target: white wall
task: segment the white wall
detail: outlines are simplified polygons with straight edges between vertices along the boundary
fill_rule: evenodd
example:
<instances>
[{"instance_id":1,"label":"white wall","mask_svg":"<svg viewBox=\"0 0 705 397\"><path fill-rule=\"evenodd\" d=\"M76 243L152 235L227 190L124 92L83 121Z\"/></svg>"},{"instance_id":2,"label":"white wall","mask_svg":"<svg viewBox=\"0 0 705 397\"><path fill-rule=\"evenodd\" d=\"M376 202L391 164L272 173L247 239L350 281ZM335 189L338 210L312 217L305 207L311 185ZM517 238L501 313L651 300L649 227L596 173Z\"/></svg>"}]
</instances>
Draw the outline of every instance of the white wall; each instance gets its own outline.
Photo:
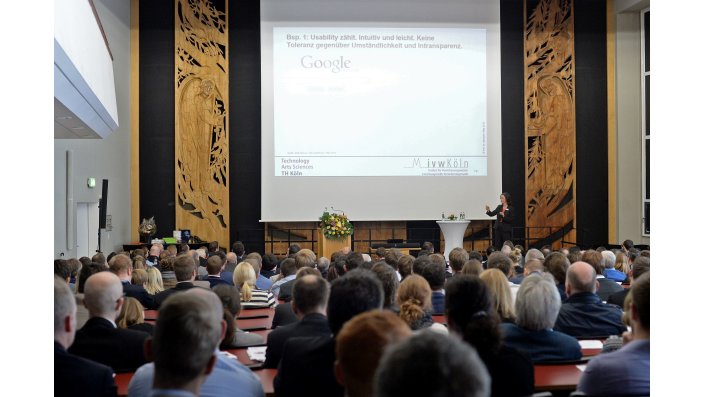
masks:
<instances>
[{"instance_id":1,"label":"white wall","mask_svg":"<svg viewBox=\"0 0 705 397\"><path fill-rule=\"evenodd\" d=\"M116 131L104 139L96 140L54 140L54 254L57 259L64 252L64 258L76 257L76 248L68 249L66 235L66 150L70 149L73 153L74 184L74 203L83 202L97 202L101 192L101 179L109 179L109 188L107 213L112 215L113 228L111 232L103 232L102 241L102 251L108 253L121 249L122 244L130 241L130 130L130 38L129 33L130 1L95 0L95 5L103 26L113 55L116 96L120 125ZM87 188L86 181L88 177L95 177L97 182L94 189Z\"/></svg>"},{"instance_id":2,"label":"white wall","mask_svg":"<svg viewBox=\"0 0 705 397\"><path fill-rule=\"evenodd\" d=\"M616 13L616 73L617 143L617 242L621 242L627 239L631 239L637 244L649 244L650 237L642 237L642 201L641 194L642 190L641 173L641 89L640 66L641 59L640 44L640 13L636 12Z\"/></svg>"}]
</instances>

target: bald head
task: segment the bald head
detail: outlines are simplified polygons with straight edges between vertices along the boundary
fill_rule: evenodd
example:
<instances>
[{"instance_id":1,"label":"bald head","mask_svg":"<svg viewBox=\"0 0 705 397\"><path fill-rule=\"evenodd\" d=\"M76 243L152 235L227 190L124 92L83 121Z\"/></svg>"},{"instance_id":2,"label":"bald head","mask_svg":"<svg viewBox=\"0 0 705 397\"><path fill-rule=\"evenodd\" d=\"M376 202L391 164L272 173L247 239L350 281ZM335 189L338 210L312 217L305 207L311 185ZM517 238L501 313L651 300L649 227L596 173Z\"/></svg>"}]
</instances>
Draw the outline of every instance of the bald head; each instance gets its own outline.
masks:
<instances>
[{"instance_id":1,"label":"bald head","mask_svg":"<svg viewBox=\"0 0 705 397\"><path fill-rule=\"evenodd\" d=\"M596 272L594 267L588 263L579 261L572 264L568 269L566 280L566 292L569 296L577 293L586 292L595 293L597 288L596 277Z\"/></svg>"},{"instance_id":2,"label":"bald head","mask_svg":"<svg viewBox=\"0 0 705 397\"><path fill-rule=\"evenodd\" d=\"M542 273L544 270L544 266L541 260L535 259L531 259L525 263L524 270L524 275L527 276L531 274L532 273L537 272Z\"/></svg>"},{"instance_id":3,"label":"bald head","mask_svg":"<svg viewBox=\"0 0 705 397\"><path fill-rule=\"evenodd\" d=\"M226 262L231 263L236 263L237 261L237 255L233 252L228 252L226 255Z\"/></svg>"},{"instance_id":4,"label":"bald head","mask_svg":"<svg viewBox=\"0 0 705 397\"><path fill-rule=\"evenodd\" d=\"M120 311L123 301L123 287L119 278L113 272L100 272L92 275L86 281L84 292L84 303L89 312L90 317L102 317L114 321Z\"/></svg>"}]
</instances>

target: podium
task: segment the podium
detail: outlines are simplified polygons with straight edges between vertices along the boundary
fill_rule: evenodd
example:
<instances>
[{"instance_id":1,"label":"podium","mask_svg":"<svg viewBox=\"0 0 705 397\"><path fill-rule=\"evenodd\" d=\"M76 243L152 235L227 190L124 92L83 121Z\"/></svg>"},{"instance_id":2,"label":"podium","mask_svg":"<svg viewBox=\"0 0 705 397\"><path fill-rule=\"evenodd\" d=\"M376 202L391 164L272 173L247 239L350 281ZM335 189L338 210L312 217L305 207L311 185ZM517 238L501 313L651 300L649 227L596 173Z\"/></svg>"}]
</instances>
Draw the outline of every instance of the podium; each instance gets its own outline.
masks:
<instances>
[{"instance_id":1,"label":"podium","mask_svg":"<svg viewBox=\"0 0 705 397\"><path fill-rule=\"evenodd\" d=\"M351 236L349 235L339 239L328 239L319 228L318 235L318 255L319 257L323 256L330 259L332 254L333 253L342 249L345 247L351 247Z\"/></svg>"},{"instance_id":2,"label":"podium","mask_svg":"<svg viewBox=\"0 0 705 397\"><path fill-rule=\"evenodd\" d=\"M436 221L440 228L444 237L445 244L444 255L446 261L448 261L450 251L454 248L458 247L463 248L463 238L467 227L471 222L468 220L458 220L454 221L448 220Z\"/></svg>"}]
</instances>

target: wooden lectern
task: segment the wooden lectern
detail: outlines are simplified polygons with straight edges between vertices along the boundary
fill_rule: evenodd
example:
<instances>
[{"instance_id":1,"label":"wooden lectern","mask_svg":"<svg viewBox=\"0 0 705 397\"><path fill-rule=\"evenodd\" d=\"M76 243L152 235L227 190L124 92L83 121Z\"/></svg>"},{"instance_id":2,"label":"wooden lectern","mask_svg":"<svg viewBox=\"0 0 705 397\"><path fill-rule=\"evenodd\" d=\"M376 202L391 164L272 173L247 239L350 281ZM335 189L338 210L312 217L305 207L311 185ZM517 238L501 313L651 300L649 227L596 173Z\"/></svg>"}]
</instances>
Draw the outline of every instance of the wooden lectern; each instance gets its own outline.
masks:
<instances>
[{"instance_id":1,"label":"wooden lectern","mask_svg":"<svg viewBox=\"0 0 705 397\"><path fill-rule=\"evenodd\" d=\"M345 247L351 247L351 236L349 235L339 239L330 239L325 237L322 231L319 228L318 235L318 255L319 257L323 256L330 259L332 254L333 253L342 249Z\"/></svg>"}]
</instances>

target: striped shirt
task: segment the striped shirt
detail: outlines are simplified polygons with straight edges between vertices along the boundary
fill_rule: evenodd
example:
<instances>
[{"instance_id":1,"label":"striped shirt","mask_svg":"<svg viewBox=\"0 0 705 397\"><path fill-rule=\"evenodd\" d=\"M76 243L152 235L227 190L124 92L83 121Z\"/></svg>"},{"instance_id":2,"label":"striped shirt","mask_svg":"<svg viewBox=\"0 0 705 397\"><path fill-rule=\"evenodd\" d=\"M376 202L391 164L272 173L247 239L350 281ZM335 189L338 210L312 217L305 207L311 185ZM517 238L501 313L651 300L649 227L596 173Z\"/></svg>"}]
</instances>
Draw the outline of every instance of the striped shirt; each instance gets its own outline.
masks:
<instances>
[{"instance_id":1,"label":"striped shirt","mask_svg":"<svg viewBox=\"0 0 705 397\"><path fill-rule=\"evenodd\" d=\"M272 307L276 306L276 300L273 294L270 292L257 289L253 289L250 301L246 301L242 300L241 305L243 309L250 308L259 308Z\"/></svg>"}]
</instances>

